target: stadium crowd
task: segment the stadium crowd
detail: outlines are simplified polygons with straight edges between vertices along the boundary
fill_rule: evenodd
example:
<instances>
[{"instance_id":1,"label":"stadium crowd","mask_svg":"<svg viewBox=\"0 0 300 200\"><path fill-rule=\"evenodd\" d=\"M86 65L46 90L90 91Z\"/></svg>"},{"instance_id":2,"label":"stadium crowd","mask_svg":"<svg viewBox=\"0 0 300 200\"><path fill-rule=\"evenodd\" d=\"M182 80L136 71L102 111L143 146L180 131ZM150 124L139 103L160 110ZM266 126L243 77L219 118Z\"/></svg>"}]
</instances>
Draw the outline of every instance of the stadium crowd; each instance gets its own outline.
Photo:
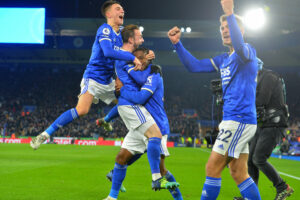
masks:
<instances>
[{"instance_id":1,"label":"stadium crowd","mask_svg":"<svg viewBox=\"0 0 300 200\"><path fill-rule=\"evenodd\" d=\"M56 118L61 113L65 110L70 108L76 104L83 69L79 68L27 67L19 66L21 67L0 67L0 128L1 131L7 122L7 135L15 134L17 136L35 136L47 128ZM177 89L183 87L171 76L175 77L183 73L170 70L164 77L166 88L166 97L165 106L169 118L171 133L176 133L186 137L198 137L200 132L199 127L199 120L211 120L211 106L212 96L209 87L209 83L212 76L207 79L185 78L184 73L182 77L187 86L181 91ZM127 130L120 118L113 121L114 132L110 133L105 132L102 128L98 128L95 123L96 119L104 116L109 109L103 102L96 105L93 105L89 114L79 119L58 131L55 136L68 137L88 137L121 138L126 135ZM290 137L295 140L300 136L300 118L295 116L300 116L300 99L292 97L295 101L290 103L290 107L292 118L289 129ZM194 109L196 113L193 117L183 113L183 109Z\"/></svg>"}]
</instances>

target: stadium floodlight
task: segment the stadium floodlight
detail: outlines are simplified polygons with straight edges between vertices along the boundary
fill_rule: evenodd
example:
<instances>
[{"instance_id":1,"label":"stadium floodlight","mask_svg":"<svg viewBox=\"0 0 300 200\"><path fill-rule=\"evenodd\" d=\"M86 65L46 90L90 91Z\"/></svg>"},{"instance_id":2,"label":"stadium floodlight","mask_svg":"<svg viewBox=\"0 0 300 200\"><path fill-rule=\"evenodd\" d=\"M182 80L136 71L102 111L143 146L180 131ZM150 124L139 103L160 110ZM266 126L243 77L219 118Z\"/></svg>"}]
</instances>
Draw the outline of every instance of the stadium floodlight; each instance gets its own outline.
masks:
<instances>
[{"instance_id":1,"label":"stadium floodlight","mask_svg":"<svg viewBox=\"0 0 300 200\"><path fill-rule=\"evenodd\" d=\"M183 27L182 26L180 30L182 31L180 32L185 32L185 28Z\"/></svg>"},{"instance_id":2,"label":"stadium floodlight","mask_svg":"<svg viewBox=\"0 0 300 200\"><path fill-rule=\"evenodd\" d=\"M190 33L192 31L191 27L187 27L186 30L187 33Z\"/></svg>"},{"instance_id":3,"label":"stadium floodlight","mask_svg":"<svg viewBox=\"0 0 300 200\"><path fill-rule=\"evenodd\" d=\"M139 29L142 33L144 31L144 27L142 26L140 26Z\"/></svg>"},{"instance_id":4,"label":"stadium floodlight","mask_svg":"<svg viewBox=\"0 0 300 200\"><path fill-rule=\"evenodd\" d=\"M266 20L265 13L263 8L255 8L257 9L249 10L244 16L244 22L246 26L250 29L255 30L261 29L265 24Z\"/></svg>"}]
</instances>

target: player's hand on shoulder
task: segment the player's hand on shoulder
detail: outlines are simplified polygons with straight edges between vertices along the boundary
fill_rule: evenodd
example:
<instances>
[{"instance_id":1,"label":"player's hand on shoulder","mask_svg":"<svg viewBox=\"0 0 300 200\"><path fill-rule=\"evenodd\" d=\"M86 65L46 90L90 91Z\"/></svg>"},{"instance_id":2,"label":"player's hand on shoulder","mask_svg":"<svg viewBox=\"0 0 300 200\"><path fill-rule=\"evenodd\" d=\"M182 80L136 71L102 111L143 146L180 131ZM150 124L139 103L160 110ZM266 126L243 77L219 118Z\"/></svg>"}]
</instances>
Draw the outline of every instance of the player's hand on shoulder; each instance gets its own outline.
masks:
<instances>
[{"instance_id":1,"label":"player's hand on shoulder","mask_svg":"<svg viewBox=\"0 0 300 200\"><path fill-rule=\"evenodd\" d=\"M147 60L149 60L150 61L155 59L155 53L151 50L149 50L149 52L146 56Z\"/></svg>"},{"instance_id":2,"label":"player's hand on shoulder","mask_svg":"<svg viewBox=\"0 0 300 200\"><path fill-rule=\"evenodd\" d=\"M135 71L143 69L142 68L142 64L138 58L136 56L133 62L135 66L134 69Z\"/></svg>"},{"instance_id":3,"label":"player's hand on shoulder","mask_svg":"<svg viewBox=\"0 0 300 200\"><path fill-rule=\"evenodd\" d=\"M162 71L161 66L157 65L151 65L151 70L150 74L155 73L155 74L159 73L161 77L162 75Z\"/></svg>"},{"instance_id":4,"label":"player's hand on shoulder","mask_svg":"<svg viewBox=\"0 0 300 200\"><path fill-rule=\"evenodd\" d=\"M171 41L173 44L177 44L179 41L181 36L181 32L179 28L176 26L174 27L168 31L168 36Z\"/></svg>"},{"instance_id":5,"label":"player's hand on shoulder","mask_svg":"<svg viewBox=\"0 0 300 200\"><path fill-rule=\"evenodd\" d=\"M223 8L224 13L228 16L233 14L234 4L234 0L221 0L222 10Z\"/></svg>"}]
</instances>

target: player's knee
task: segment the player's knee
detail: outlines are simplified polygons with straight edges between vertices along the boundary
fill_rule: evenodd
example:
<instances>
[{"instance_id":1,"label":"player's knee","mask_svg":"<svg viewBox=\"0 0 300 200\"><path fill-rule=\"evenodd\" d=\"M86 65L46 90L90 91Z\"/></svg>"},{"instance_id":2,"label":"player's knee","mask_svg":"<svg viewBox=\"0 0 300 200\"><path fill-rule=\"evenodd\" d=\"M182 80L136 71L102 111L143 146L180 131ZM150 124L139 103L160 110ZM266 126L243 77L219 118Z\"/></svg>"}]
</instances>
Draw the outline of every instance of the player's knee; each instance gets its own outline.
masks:
<instances>
[{"instance_id":1,"label":"player's knee","mask_svg":"<svg viewBox=\"0 0 300 200\"><path fill-rule=\"evenodd\" d=\"M155 137L160 138L162 138L162 134L161 134L160 130L156 124L153 125L146 131L145 135L149 138Z\"/></svg>"},{"instance_id":2,"label":"player's knee","mask_svg":"<svg viewBox=\"0 0 300 200\"><path fill-rule=\"evenodd\" d=\"M213 164L214 163L208 162L206 165L206 175L211 177L215 177L219 176L219 171L218 167Z\"/></svg>"},{"instance_id":3,"label":"player's knee","mask_svg":"<svg viewBox=\"0 0 300 200\"><path fill-rule=\"evenodd\" d=\"M121 165L126 165L127 163L127 159L125 158L126 157L120 154L118 154L116 158L116 163L120 164Z\"/></svg>"},{"instance_id":4,"label":"player's knee","mask_svg":"<svg viewBox=\"0 0 300 200\"><path fill-rule=\"evenodd\" d=\"M80 117L85 115L88 114L89 110L89 108L86 108L81 106L77 106L76 108L77 112Z\"/></svg>"},{"instance_id":5,"label":"player's knee","mask_svg":"<svg viewBox=\"0 0 300 200\"><path fill-rule=\"evenodd\" d=\"M230 168L230 172L231 176L234 180L237 180L238 179L240 174L239 172L240 171L234 168Z\"/></svg>"}]
</instances>

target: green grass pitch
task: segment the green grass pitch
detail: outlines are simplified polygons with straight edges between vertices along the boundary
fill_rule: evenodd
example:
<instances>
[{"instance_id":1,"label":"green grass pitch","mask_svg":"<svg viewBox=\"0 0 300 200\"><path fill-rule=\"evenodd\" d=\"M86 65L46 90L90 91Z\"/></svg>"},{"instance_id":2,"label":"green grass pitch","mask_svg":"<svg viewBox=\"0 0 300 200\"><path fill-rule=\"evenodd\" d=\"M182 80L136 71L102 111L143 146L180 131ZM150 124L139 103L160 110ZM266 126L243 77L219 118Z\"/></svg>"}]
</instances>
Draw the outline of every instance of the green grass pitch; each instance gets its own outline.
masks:
<instances>
[{"instance_id":1,"label":"green grass pitch","mask_svg":"<svg viewBox=\"0 0 300 200\"><path fill-rule=\"evenodd\" d=\"M59 145L43 145L36 151L32 150L28 144L0 144L0 200L101 200L107 196L109 192L111 184L106 180L105 175L114 165L114 159L119 150L119 147L87 146ZM170 148L171 157L166 159L167 168L173 173L180 185L181 191L185 200L199 200L203 184L205 180L205 164L209 155L209 150L204 149L184 148ZM143 157L127 170L127 176L124 181L127 191L126 193L120 193L119 200L167 200L172 198L168 191L165 190L157 192L151 191L151 175L146 154ZM230 200L235 196L239 196L239 191L229 174L228 169L225 169L222 176L222 188L218 199L223 200ZM270 161L280 171L292 175L296 177L300 177L300 162L287 160L281 160L272 158ZM259 187L261 194L263 200L270 200L275 198L275 190L265 176L261 173ZM281 176L295 189L295 193L287 200L300 200L300 180L285 176Z\"/></svg>"}]
</instances>

